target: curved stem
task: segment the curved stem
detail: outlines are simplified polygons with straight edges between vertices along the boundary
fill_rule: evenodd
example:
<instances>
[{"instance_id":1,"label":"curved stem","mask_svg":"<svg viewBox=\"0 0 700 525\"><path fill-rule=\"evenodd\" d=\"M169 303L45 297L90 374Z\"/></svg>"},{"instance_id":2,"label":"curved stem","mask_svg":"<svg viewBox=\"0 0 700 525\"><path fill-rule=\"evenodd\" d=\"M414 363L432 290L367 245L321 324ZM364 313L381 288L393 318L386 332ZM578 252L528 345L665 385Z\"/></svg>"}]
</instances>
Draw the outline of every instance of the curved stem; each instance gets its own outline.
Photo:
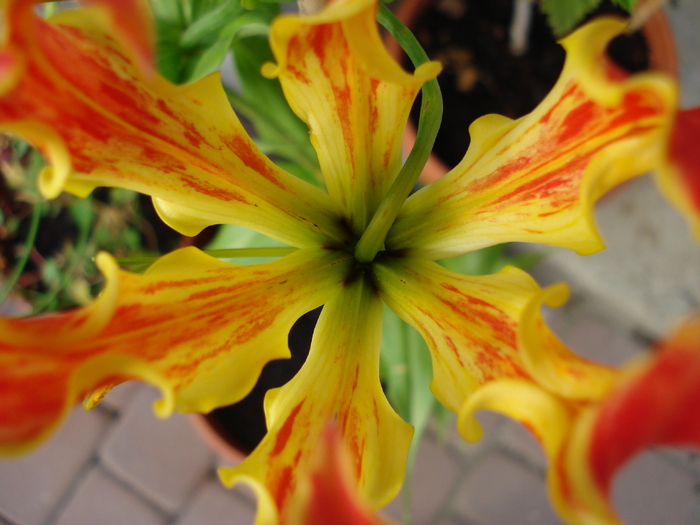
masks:
<instances>
[{"instance_id":1,"label":"curved stem","mask_svg":"<svg viewBox=\"0 0 700 525\"><path fill-rule=\"evenodd\" d=\"M257 248L239 248L231 249L201 250L206 254L216 258L222 258L265 257L282 257L297 251L297 248L291 247L261 247ZM163 256L160 255L156 256L145 256L123 257L115 258L120 265L126 266L148 264L154 262Z\"/></svg>"},{"instance_id":2,"label":"curved stem","mask_svg":"<svg viewBox=\"0 0 700 525\"><path fill-rule=\"evenodd\" d=\"M31 221L24 247L25 248L20 258L14 268L9 278L4 284L0 293L0 305L2 305L6 299L23 272L28 260L35 241L42 213L43 205L43 200L39 197L32 211Z\"/></svg>"},{"instance_id":3,"label":"curved stem","mask_svg":"<svg viewBox=\"0 0 700 525\"><path fill-rule=\"evenodd\" d=\"M404 202L415 185L430 155L441 121L443 109L442 97L437 80L433 79L423 85L419 125L414 146L400 172L373 217L370 223L355 247L355 257L360 262L370 262L383 247L385 238ZM414 36L389 10L385 5L380 4L377 17L379 23L395 37L416 67L428 61L428 57Z\"/></svg>"}]
</instances>

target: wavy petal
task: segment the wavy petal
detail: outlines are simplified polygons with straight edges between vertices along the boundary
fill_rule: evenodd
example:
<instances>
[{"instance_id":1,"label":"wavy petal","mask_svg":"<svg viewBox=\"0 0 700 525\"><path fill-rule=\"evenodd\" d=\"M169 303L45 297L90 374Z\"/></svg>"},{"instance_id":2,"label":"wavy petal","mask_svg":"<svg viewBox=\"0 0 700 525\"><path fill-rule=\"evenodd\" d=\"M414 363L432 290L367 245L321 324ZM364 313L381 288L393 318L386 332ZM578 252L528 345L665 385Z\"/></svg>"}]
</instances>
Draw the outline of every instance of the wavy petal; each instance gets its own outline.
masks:
<instances>
[{"instance_id":1,"label":"wavy petal","mask_svg":"<svg viewBox=\"0 0 700 525\"><path fill-rule=\"evenodd\" d=\"M479 389L465 405L460 416L460 427L467 440L479 438L478 429L473 427L471 417L475 410L487 408L501 412L523 423L541 442L549 458L548 481L550 493L561 516L572 525L618 525L622 523L610 503L610 491L613 477L630 458L646 448L662 445L700 447L700 317L696 317L683 326L651 356L628 364L620 373L615 383L603 399L592 403L574 403L562 399L522 381L504 380L494 382Z\"/></svg>"},{"instance_id":2,"label":"wavy petal","mask_svg":"<svg viewBox=\"0 0 700 525\"><path fill-rule=\"evenodd\" d=\"M387 503L398 491L402 483L406 457L412 434L411 427L400 419L386 400L379 382L379 351L381 342L382 304L370 284L361 278L349 284L324 307L313 340L309 356L299 373L285 386L269 392L265 400L265 410L269 431L261 443L245 461L236 467L219 471L225 484L232 485L242 476L256 479L270 490L279 509L284 508L297 487L300 475L308 469L317 439L330 419L336 420L352 458L352 467L359 484L361 496L374 508Z\"/></svg>"},{"instance_id":3,"label":"wavy petal","mask_svg":"<svg viewBox=\"0 0 700 525\"><path fill-rule=\"evenodd\" d=\"M693 229L696 237L700 239L700 152L697 146L697 138L700 134L700 107L678 112L669 140L669 145L665 161L656 174L656 181L660 188L685 216Z\"/></svg>"},{"instance_id":4,"label":"wavy petal","mask_svg":"<svg viewBox=\"0 0 700 525\"><path fill-rule=\"evenodd\" d=\"M562 462L566 448L570 443L573 426L576 422L584 405L573 405L529 382L517 379L501 379L483 386L469 399L460 412L458 424L462 436L468 441L475 441L481 437L481 428L473 417L476 410L487 409L497 411L522 423L541 444L550 461L547 476L548 487L554 506L564 520L571 525L619 525L613 514L606 508L592 508L590 502L583 502L566 475Z\"/></svg>"},{"instance_id":5,"label":"wavy petal","mask_svg":"<svg viewBox=\"0 0 700 525\"><path fill-rule=\"evenodd\" d=\"M401 164L401 137L413 100L424 82L435 77L441 69L437 63L424 64L412 75L404 72L386 51L377 31L376 18L376 0L342 0L332 3L318 15L303 17L282 16L272 24L271 45L278 63L276 68L268 67L266 72L278 75L287 98L292 108L310 127L312 143L316 149L327 188L336 208L342 210L344 217L357 235L361 234L396 176Z\"/></svg>"},{"instance_id":6,"label":"wavy petal","mask_svg":"<svg viewBox=\"0 0 700 525\"><path fill-rule=\"evenodd\" d=\"M106 254L101 254L97 262L109 281L103 294L89 306L57 314L15 319L0 319L0 397L4 400L0 409L0 452L22 451L48 435L79 396L94 392L85 403L94 404L108 387L130 378L139 378L159 386L165 397L155 406L158 414L165 417L173 410L205 412L241 399L251 390L263 366L271 360L288 357L287 335L293 323L304 313L322 304L340 290L349 265L348 257L321 248L301 250L277 261L261 265L239 266L218 261L193 248L185 248L163 257L141 276L119 271L114 260Z\"/></svg>"},{"instance_id":7,"label":"wavy petal","mask_svg":"<svg viewBox=\"0 0 700 525\"><path fill-rule=\"evenodd\" d=\"M530 114L516 121L497 115L486 115L470 126L472 143L462 162L446 176L418 192L408 199L387 239L389 249L409 249L434 259L449 257L490 245L512 241L525 241L568 247L584 255L603 249L604 244L595 226L592 205L599 197L614 186L659 165L663 156L663 145L675 110L676 90L671 80L659 73L647 73L626 77L606 58L605 49L610 39L624 30L626 24L614 19L604 18L589 24L561 41L567 52L567 60L557 84L541 104Z\"/></svg>"},{"instance_id":8,"label":"wavy petal","mask_svg":"<svg viewBox=\"0 0 700 525\"><path fill-rule=\"evenodd\" d=\"M375 270L382 298L402 319L416 328L425 339L432 353L433 375L432 390L441 402L456 413L479 386L501 378L518 378L533 382L561 395L576 399L595 399L607 390L613 375L608 368L586 361L572 354L549 330L541 319L540 306L543 301L556 305L562 303L561 288L543 290L523 271L509 266L496 275L473 277L456 274L431 261L407 258L377 265Z\"/></svg>"},{"instance_id":9,"label":"wavy petal","mask_svg":"<svg viewBox=\"0 0 700 525\"><path fill-rule=\"evenodd\" d=\"M26 2L9 1L2 6L6 33L0 56L10 73L0 86L0 128L26 136L45 153L52 166L41 174L40 189L46 197L55 197L63 188L83 197L98 185L125 187L154 196L164 220L183 233L191 236L208 224L234 223L246 226L294 246L327 245L333 238L339 243L346 235L331 212L324 193L278 168L262 154L247 135L230 106L216 74L188 86L175 86L154 73L147 78L136 68L119 40L120 31L103 27L89 10L66 11L47 22L34 15Z\"/></svg>"}]
</instances>

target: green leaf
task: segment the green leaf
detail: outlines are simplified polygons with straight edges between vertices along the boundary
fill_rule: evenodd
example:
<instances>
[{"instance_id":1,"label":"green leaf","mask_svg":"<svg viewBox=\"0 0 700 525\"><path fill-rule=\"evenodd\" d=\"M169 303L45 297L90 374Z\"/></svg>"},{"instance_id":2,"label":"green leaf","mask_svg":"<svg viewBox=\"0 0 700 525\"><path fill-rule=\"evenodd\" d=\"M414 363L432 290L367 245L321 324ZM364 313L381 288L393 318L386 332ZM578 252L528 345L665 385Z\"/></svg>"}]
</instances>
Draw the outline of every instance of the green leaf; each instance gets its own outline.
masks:
<instances>
[{"instance_id":1,"label":"green leaf","mask_svg":"<svg viewBox=\"0 0 700 525\"><path fill-rule=\"evenodd\" d=\"M241 226L226 224L219 227L215 236L212 240L206 247L207 250L242 248L273 247L285 247L286 245L253 230ZM223 259L236 264L258 264L264 262L269 262L271 258L253 257L247 258Z\"/></svg>"},{"instance_id":2,"label":"green leaf","mask_svg":"<svg viewBox=\"0 0 700 525\"><path fill-rule=\"evenodd\" d=\"M179 40L179 45L184 49L189 49L207 43L211 43L217 41L219 34L225 26L238 18L245 12L239 1L235 0L229 0L217 6L204 14L188 27L184 31Z\"/></svg>"},{"instance_id":3,"label":"green leaf","mask_svg":"<svg viewBox=\"0 0 700 525\"><path fill-rule=\"evenodd\" d=\"M420 334L385 306L382 340L382 348L380 356L380 372L387 397L394 408L403 419L414 427L414 436L408 453L406 479L410 480L420 443L427 427L430 417L438 403L430 389L432 378L432 366L430 353L425 342ZM404 514L409 514L410 484L406 483L403 490L403 498ZM409 515L406 515L404 521L408 522Z\"/></svg>"},{"instance_id":4,"label":"green leaf","mask_svg":"<svg viewBox=\"0 0 700 525\"><path fill-rule=\"evenodd\" d=\"M582 21L585 16L595 8L599 4L601 0L541 0L540 4L540 8L547 16L548 23L557 37L563 36L572 30Z\"/></svg>"},{"instance_id":5,"label":"green leaf","mask_svg":"<svg viewBox=\"0 0 700 525\"><path fill-rule=\"evenodd\" d=\"M408 345L404 322L393 313L389 308L385 306L383 319L382 346L380 356L380 373L387 397L393 407L402 418L407 421L410 416L410 400L407 357Z\"/></svg>"},{"instance_id":6,"label":"green leaf","mask_svg":"<svg viewBox=\"0 0 700 525\"><path fill-rule=\"evenodd\" d=\"M93 214L92 199L74 199L68 208L70 214L73 220L76 224L80 232L91 229L93 218Z\"/></svg>"},{"instance_id":7,"label":"green leaf","mask_svg":"<svg viewBox=\"0 0 700 525\"><path fill-rule=\"evenodd\" d=\"M638 2L640 0L613 0L613 3L619 6L624 9L629 13L631 13Z\"/></svg>"}]
</instances>

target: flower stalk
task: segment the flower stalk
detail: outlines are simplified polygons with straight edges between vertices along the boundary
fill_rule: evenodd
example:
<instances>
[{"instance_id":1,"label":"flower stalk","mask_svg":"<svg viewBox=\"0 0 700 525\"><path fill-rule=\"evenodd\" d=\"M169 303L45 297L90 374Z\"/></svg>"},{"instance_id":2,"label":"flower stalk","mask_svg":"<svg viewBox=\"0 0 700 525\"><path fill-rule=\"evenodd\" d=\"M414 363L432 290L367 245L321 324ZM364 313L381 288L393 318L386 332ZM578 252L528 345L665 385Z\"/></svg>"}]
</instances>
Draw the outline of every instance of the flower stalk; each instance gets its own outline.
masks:
<instances>
[{"instance_id":1,"label":"flower stalk","mask_svg":"<svg viewBox=\"0 0 700 525\"><path fill-rule=\"evenodd\" d=\"M371 262L384 245L384 240L401 208L417 181L429 157L442 119L443 105L441 93L437 80L434 79L425 83L422 89L422 100L416 142L406 161L383 201L382 201L356 246L354 251L355 257L359 262ZM385 5L380 3L376 19L398 41L416 68L430 60L412 33L393 14Z\"/></svg>"}]
</instances>

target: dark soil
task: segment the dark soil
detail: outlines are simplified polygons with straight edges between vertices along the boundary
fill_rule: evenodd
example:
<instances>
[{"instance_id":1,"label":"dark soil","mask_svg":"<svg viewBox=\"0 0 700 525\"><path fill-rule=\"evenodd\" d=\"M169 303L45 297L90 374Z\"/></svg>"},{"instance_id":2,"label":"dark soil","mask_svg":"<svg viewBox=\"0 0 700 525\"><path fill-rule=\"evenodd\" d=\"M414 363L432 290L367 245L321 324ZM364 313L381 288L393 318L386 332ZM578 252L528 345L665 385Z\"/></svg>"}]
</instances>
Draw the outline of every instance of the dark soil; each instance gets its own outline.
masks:
<instances>
[{"instance_id":1,"label":"dark soil","mask_svg":"<svg viewBox=\"0 0 700 525\"><path fill-rule=\"evenodd\" d=\"M468 126L477 118L488 113L496 113L517 119L533 110L554 85L563 65L565 54L554 38L544 16L538 13L531 27L528 51L519 57L509 52L509 31L513 0L443 0L432 3L418 19L414 32L431 59L441 60L445 69L438 79L443 94L445 110L442 125L433 151L447 166L455 166L463 157L469 144ZM648 68L648 52L644 37L639 34L619 37L612 43L608 53L625 69L634 72ZM605 3L595 13L622 13L619 9ZM417 123L419 105L415 104L411 119Z\"/></svg>"}]
</instances>

